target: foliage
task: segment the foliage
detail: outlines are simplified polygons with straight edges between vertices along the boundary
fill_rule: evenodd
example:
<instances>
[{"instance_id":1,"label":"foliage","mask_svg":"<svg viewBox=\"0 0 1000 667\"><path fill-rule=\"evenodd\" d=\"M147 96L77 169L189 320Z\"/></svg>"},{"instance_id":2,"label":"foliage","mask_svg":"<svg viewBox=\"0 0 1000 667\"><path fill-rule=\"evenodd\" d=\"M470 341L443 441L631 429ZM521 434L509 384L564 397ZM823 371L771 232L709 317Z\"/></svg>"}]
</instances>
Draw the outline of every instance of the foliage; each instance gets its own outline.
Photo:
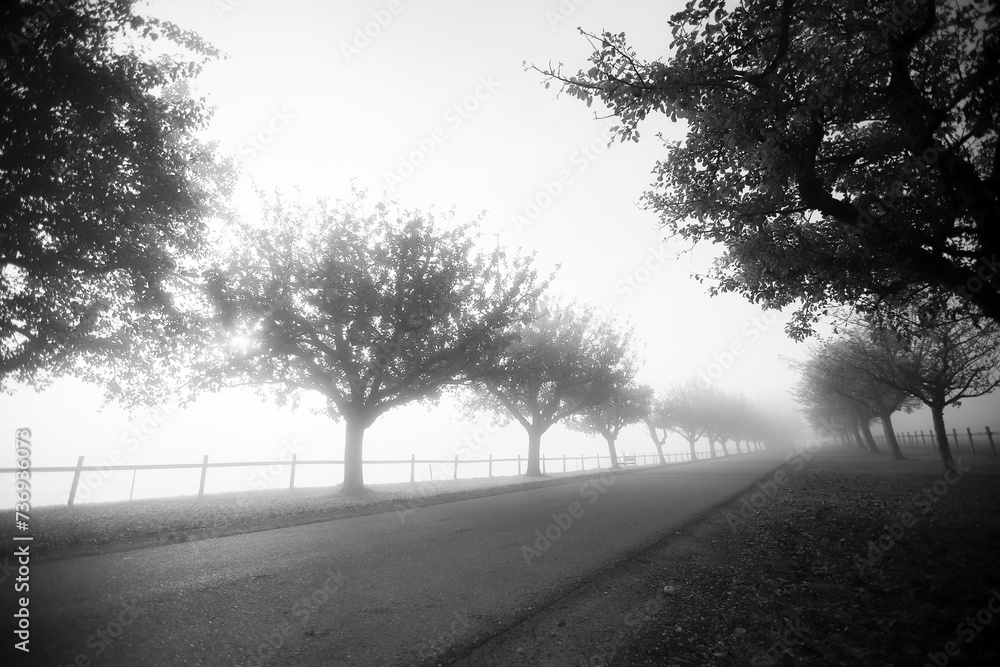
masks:
<instances>
[{"instance_id":1,"label":"foliage","mask_svg":"<svg viewBox=\"0 0 1000 667\"><path fill-rule=\"evenodd\" d=\"M831 3L818 0L747 0L735 6L719 0L692 0L670 20L671 56L662 60L642 60L628 44L624 33L584 34L593 47L589 68L569 77L558 69L537 70L589 105L599 98L620 121L620 138L639 140L638 124L651 113L685 121L687 138L680 142L664 141L665 157L656 165L656 182L644 201L660 214L663 226L687 239L720 243L727 250L709 276L718 281L711 292L736 292L772 308L800 303L788 332L801 338L830 304L850 303L867 312L924 299L931 310L944 302L930 296L954 295L951 311L966 314L980 312L1000 322L1000 161L996 150L1000 107L1000 12L986 3L922 0L875 3L859 0Z\"/></svg>"},{"instance_id":2,"label":"foliage","mask_svg":"<svg viewBox=\"0 0 1000 667\"><path fill-rule=\"evenodd\" d=\"M610 320L599 318L591 308L541 304L531 322L512 329L513 339L490 372L474 384L478 394L478 406L514 419L526 429L529 435L527 475L539 475L540 437L552 425L568 417L582 413L611 399L617 387L627 385L636 372L637 362L632 329L620 330Z\"/></svg>"},{"instance_id":3,"label":"foliage","mask_svg":"<svg viewBox=\"0 0 1000 667\"><path fill-rule=\"evenodd\" d=\"M353 202L320 201L311 207L277 198L262 204L262 218L255 225L244 221L235 228L227 249L205 279L220 331L218 350L203 365L200 389L247 383L281 403L307 392L319 392L326 400L330 416L345 420L347 427L345 487L361 489L361 440L363 431L385 412L413 401L434 400L446 385L476 380L489 370L510 342L510 330L527 318L542 287L527 258L509 259L500 248L487 253L476 250L470 224L448 225L428 214L406 211L394 213L386 202L377 202L371 212L365 210L363 194L357 192Z\"/></svg>"},{"instance_id":4,"label":"foliage","mask_svg":"<svg viewBox=\"0 0 1000 667\"><path fill-rule=\"evenodd\" d=\"M136 16L129 0L71 3L5 2L0 17L5 36L0 45L0 233L0 388L19 381L38 386L54 375L73 374L110 385L112 389L135 359L157 359L186 325L178 310L175 291L186 288L190 258L202 248L206 219L217 211L231 182L230 166L196 136L211 114L203 99L193 99L188 88L204 61L218 54L196 36L165 22ZM165 54L152 61L141 51L159 38Z\"/></svg>"}]
</instances>

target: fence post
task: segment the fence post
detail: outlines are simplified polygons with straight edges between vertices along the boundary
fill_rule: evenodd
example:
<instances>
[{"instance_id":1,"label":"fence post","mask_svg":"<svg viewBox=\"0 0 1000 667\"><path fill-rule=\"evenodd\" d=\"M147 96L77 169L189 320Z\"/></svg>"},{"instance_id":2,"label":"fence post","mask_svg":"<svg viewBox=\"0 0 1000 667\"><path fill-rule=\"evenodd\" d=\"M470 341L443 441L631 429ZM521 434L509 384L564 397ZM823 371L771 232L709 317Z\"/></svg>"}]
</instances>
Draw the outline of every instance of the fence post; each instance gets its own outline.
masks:
<instances>
[{"instance_id":1,"label":"fence post","mask_svg":"<svg viewBox=\"0 0 1000 667\"><path fill-rule=\"evenodd\" d=\"M78 487L79 480L82 472L82 468L84 460L84 456L79 456L76 470L75 470L68 501L68 506L73 507L75 497Z\"/></svg>"},{"instance_id":2,"label":"fence post","mask_svg":"<svg viewBox=\"0 0 1000 667\"><path fill-rule=\"evenodd\" d=\"M453 479L457 481L457 475L459 459L458 455L456 453L454 463L454 468Z\"/></svg>"},{"instance_id":3,"label":"fence post","mask_svg":"<svg viewBox=\"0 0 1000 667\"><path fill-rule=\"evenodd\" d=\"M207 473L207 464L209 459L209 455L204 455L201 476L198 496L199 498L203 497L205 484Z\"/></svg>"},{"instance_id":4,"label":"fence post","mask_svg":"<svg viewBox=\"0 0 1000 667\"><path fill-rule=\"evenodd\" d=\"M411 483L415 482L415 454L411 454Z\"/></svg>"},{"instance_id":5,"label":"fence post","mask_svg":"<svg viewBox=\"0 0 1000 667\"><path fill-rule=\"evenodd\" d=\"M580 470L582 471L585 470L585 458L583 454L581 454L581 466Z\"/></svg>"},{"instance_id":6,"label":"fence post","mask_svg":"<svg viewBox=\"0 0 1000 667\"><path fill-rule=\"evenodd\" d=\"M993 455L996 459L997 455L997 451L994 443L993 436L989 426L986 426L986 431Z\"/></svg>"},{"instance_id":7,"label":"fence post","mask_svg":"<svg viewBox=\"0 0 1000 667\"><path fill-rule=\"evenodd\" d=\"M518 475L522 474L521 473L521 455L519 454L517 455L518 467Z\"/></svg>"},{"instance_id":8,"label":"fence post","mask_svg":"<svg viewBox=\"0 0 1000 667\"><path fill-rule=\"evenodd\" d=\"M297 457L297 453L293 453L290 465L290 477L289 490L293 490L295 481L295 470Z\"/></svg>"},{"instance_id":9,"label":"fence post","mask_svg":"<svg viewBox=\"0 0 1000 667\"><path fill-rule=\"evenodd\" d=\"M133 498L134 489L135 481L137 474L137 469L134 469L133 476L133 478L130 490L130 495L129 500L131 501Z\"/></svg>"},{"instance_id":10,"label":"fence post","mask_svg":"<svg viewBox=\"0 0 1000 667\"><path fill-rule=\"evenodd\" d=\"M543 453L541 456L541 472L544 476L545 472L546 474L545 456Z\"/></svg>"},{"instance_id":11,"label":"fence post","mask_svg":"<svg viewBox=\"0 0 1000 667\"><path fill-rule=\"evenodd\" d=\"M563 473L566 473L567 469L566 468L566 454L564 453L562 457L563 459Z\"/></svg>"},{"instance_id":12,"label":"fence post","mask_svg":"<svg viewBox=\"0 0 1000 667\"><path fill-rule=\"evenodd\" d=\"M957 435L957 431L954 427L953 430L953 434L955 441L955 443L956 453L960 453L959 442L959 440Z\"/></svg>"},{"instance_id":13,"label":"fence post","mask_svg":"<svg viewBox=\"0 0 1000 667\"><path fill-rule=\"evenodd\" d=\"M492 478L492 474L493 460L492 454L490 454L489 457L488 471L488 475L491 479Z\"/></svg>"},{"instance_id":14,"label":"fence post","mask_svg":"<svg viewBox=\"0 0 1000 667\"><path fill-rule=\"evenodd\" d=\"M975 451L973 438L970 427L967 427L967 432L970 444L970 448L973 455L975 455Z\"/></svg>"},{"instance_id":15,"label":"fence post","mask_svg":"<svg viewBox=\"0 0 1000 667\"><path fill-rule=\"evenodd\" d=\"M927 442L926 438L925 433L922 429L921 431L921 437L924 447L927 448Z\"/></svg>"}]
</instances>

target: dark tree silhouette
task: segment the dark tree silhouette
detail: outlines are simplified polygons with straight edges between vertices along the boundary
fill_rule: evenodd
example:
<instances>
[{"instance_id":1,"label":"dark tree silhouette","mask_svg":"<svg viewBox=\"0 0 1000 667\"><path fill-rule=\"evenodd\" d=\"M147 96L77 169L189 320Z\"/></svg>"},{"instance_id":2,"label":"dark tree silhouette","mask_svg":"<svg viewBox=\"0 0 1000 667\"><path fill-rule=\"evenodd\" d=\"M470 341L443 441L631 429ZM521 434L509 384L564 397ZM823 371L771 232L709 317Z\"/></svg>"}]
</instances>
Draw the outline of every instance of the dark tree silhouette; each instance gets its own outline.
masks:
<instances>
[{"instance_id":1,"label":"dark tree silhouette","mask_svg":"<svg viewBox=\"0 0 1000 667\"><path fill-rule=\"evenodd\" d=\"M195 136L211 115L203 100L192 99L187 84L216 52L194 35L168 23L136 16L130 0L106 0L82 3L7 2L0 11L4 37L0 42L0 309L0 389L15 381L39 385L55 375L73 374L114 388L130 364L145 360L152 369L187 323L174 301L179 289L191 289L191 258L202 249L205 220L220 208L232 180L231 167ZM162 36L157 46L170 45L172 54L150 61L126 44L145 45Z\"/></svg>"},{"instance_id":2,"label":"dark tree silhouette","mask_svg":"<svg viewBox=\"0 0 1000 667\"><path fill-rule=\"evenodd\" d=\"M1000 162L996 148L1000 118L1000 14L993 3L923 0L874 4L866 0L748 0L734 5L720 0L691 1L670 20L670 55L662 61L642 59L628 44L625 33L584 34L593 47L589 68L569 76L556 69L540 70L547 85L554 82L589 105L597 98L620 120L619 137L639 141L638 124L651 113L686 122L686 140L665 142L665 155L655 168L656 182L644 201L661 215L662 224L682 237L722 244L727 248L711 275L719 281L712 292L736 292L774 309L798 302L800 307L788 328L793 335L805 336L828 305L847 303L872 312L928 294L952 294L951 311L966 314L980 312L1000 322Z\"/></svg>"}]
</instances>

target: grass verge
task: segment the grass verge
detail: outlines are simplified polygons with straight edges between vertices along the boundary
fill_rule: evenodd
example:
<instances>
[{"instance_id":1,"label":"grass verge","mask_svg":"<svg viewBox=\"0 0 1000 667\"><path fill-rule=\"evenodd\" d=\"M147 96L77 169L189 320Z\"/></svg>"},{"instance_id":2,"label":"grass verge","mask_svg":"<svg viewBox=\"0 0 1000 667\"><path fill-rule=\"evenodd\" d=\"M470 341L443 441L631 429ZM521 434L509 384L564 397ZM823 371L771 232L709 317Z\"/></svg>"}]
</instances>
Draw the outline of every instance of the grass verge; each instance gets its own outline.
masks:
<instances>
[{"instance_id":1,"label":"grass verge","mask_svg":"<svg viewBox=\"0 0 1000 667\"><path fill-rule=\"evenodd\" d=\"M1000 462L986 457L965 457L963 474L945 476L938 460L924 457L898 462L861 453L827 450L788 474L783 483L759 488L714 513L683 540L649 553L658 592L644 601L645 618L639 629L593 664L678 666L821 665L931 665L937 667L1000 664Z\"/></svg>"},{"instance_id":2,"label":"grass verge","mask_svg":"<svg viewBox=\"0 0 1000 667\"><path fill-rule=\"evenodd\" d=\"M372 485L360 496L346 496L339 492L339 487L251 491L208 495L200 499L196 497L165 498L121 502L85 504L74 507L35 507L31 514L32 551L41 559L62 558L120 551L353 517L395 511L403 522L409 512L419 507L564 483L609 472L605 469L547 475L541 478L509 477ZM9 553L13 548L12 536L4 531L0 536L0 547ZM13 526L13 512L10 508L5 526Z\"/></svg>"}]
</instances>

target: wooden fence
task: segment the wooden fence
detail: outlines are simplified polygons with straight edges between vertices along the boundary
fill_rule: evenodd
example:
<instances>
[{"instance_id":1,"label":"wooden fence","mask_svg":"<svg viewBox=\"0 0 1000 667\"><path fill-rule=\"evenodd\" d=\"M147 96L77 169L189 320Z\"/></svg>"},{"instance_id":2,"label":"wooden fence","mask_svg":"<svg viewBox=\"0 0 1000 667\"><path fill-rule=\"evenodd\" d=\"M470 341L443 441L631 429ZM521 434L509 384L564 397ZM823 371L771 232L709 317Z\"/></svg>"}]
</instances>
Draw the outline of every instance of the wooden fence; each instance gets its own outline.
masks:
<instances>
[{"instance_id":1,"label":"wooden fence","mask_svg":"<svg viewBox=\"0 0 1000 667\"><path fill-rule=\"evenodd\" d=\"M985 441L981 440L979 446L982 453L986 453L986 441L992 452L992 456L996 458L998 454L993 432L990 427L986 425L985 432L972 432L970 427L966 427L965 432L961 439L958 430L953 427L952 432L953 441L949 439L950 443L955 447L956 453L961 453L962 449L961 440L967 438L967 447L973 455L977 453L976 437L985 435ZM901 448L907 447L914 449L936 449L935 431L932 429L927 432L923 431L897 432L895 434ZM876 442L884 445L888 445L886 435L882 434L875 436Z\"/></svg>"},{"instance_id":2,"label":"wooden fence","mask_svg":"<svg viewBox=\"0 0 1000 667\"><path fill-rule=\"evenodd\" d=\"M137 473L141 470L168 470L201 469L198 497L203 497L209 468L224 468L254 466L290 466L289 489L295 489L296 467L308 465L344 465L344 460L298 460L294 453L290 460L245 462L209 462L209 456L205 454L201 463L108 465L84 465L84 456L79 457L76 466L31 467L31 474L74 472L67 504L73 507L82 474L86 472L97 472L107 474L122 470L133 470L133 478L128 500L132 500ZM382 460L362 461L363 466L386 464L410 464L410 482L416 482L416 468L418 464L453 464L452 478L457 480L459 464L488 463L488 477L493 478L493 463L517 462L519 476L522 472L522 461L526 462L520 454L515 458L492 458L475 460L461 459L456 455L453 460L418 460L414 454L409 460ZM548 458L542 455L540 461L542 472L547 473L554 463L558 468L561 461L561 472L568 472L567 463L580 463L579 471L585 470L587 460L596 460L596 469L602 468L602 460L610 465L612 457L603 455L574 457ZM658 455L650 454L635 455L635 464L648 465L658 463ZM690 459L690 453L671 453L663 455L668 463L681 463ZM710 452L696 452L699 460L710 458ZM18 468L0 468L0 474L17 472Z\"/></svg>"}]
</instances>

